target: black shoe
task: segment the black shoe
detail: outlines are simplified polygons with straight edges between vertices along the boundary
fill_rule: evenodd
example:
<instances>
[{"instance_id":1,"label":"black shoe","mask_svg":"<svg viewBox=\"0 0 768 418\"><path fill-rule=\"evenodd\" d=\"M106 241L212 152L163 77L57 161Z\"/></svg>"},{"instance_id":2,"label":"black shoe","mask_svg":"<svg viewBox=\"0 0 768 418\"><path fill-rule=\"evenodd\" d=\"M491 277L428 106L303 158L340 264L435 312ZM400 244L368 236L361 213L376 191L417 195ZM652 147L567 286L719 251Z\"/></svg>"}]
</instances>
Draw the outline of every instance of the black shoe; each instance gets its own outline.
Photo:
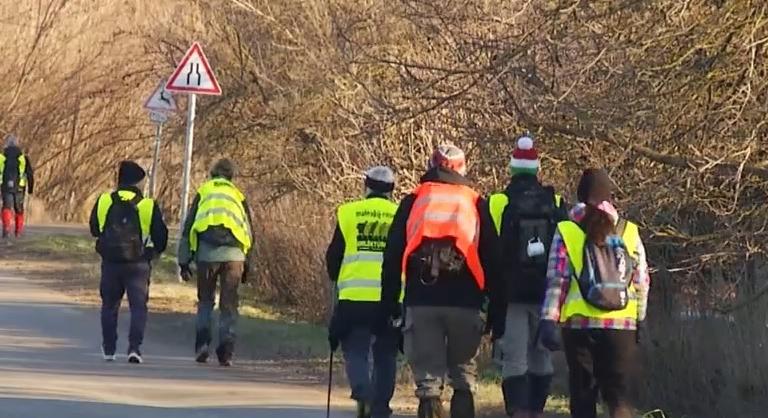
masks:
<instances>
[{"instance_id":1,"label":"black shoe","mask_svg":"<svg viewBox=\"0 0 768 418\"><path fill-rule=\"evenodd\" d=\"M143 363L143 359L141 353L138 349L130 349L128 355L128 362L132 364L139 364Z\"/></svg>"},{"instance_id":2,"label":"black shoe","mask_svg":"<svg viewBox=\"0 0 768 418\"><path fill-rule=\"evenodd\" d=\"M196 350L196 354L195 361L199 363L206 363L210 354L209 351L209 346L206 344L203 345Z\"/></svg>"},{"instance_id":3,"label":"black shoe","mask_svg":"<svg viewBox=\"0 0 768 418\"><path fill-rule=\"evenodd\" d=\"M451 400L451 406L450 410L451 414L451 418L475 418L475 409L472 391L462 390L455 391Z\"/></svg>"},{"instance_id":4,"label":"black shoe","mask_svg":"<svg viewBox=\"0 0 768 418\"><path fill-rule=\"evenodd\" d=\"M234 345L231 343L223 343L218 346L216 350L217 357L220 365L226 367L232 366L232 361Z\"/></svg>"},{"instance_id":5,"label":"black shoe","mask_svg":"<svg viewBox=\"0 0 768 418\"><path fill-rule=\"evenodd\" d=\"M438 398L428 398L426 399L420 399L417 415L418 418L446 418L445 412L442 406L442 401Z\"/></svg>"}]
</instances>

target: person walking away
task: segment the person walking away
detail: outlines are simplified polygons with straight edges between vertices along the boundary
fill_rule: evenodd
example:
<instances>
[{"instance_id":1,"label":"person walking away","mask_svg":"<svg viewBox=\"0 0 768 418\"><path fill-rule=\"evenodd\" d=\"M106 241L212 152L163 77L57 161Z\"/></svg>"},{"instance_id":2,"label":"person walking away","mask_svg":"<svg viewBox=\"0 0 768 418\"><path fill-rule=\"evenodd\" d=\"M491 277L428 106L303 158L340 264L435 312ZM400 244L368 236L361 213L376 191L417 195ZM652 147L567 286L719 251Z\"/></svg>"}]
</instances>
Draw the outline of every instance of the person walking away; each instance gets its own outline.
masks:
<instances>
[{"instance_id":1,"label":"person walking away","mask_svg":"<svg viewBox=\"0 0 768 418\"><path fill-rule=\"evenodd\" d=\"M2 197L2 238L7 239L11 233L11 227L15 226L14 233L17 238L23 234L25 222L25 194L33 195L34 189L34 175L32 165L27 155L23 153L18 143L18 139L13 135L7 135L3 152L0 156L0 178L2 182L0 186L0 193Z\"/></svg>"},{"instance_id":2,"label":"person walking away","mask_svg":"<svg viewBox=\"0 0 768 418\"><path fill-rule=\"evenodd\" d=\"M412 368L417 387L415 395L419 398L418 417L423 418L438 418L446 416L440 400L446 376L454 390L450 408L452 418L471 418L475 416L474 395L477 373L475 360L484 331L491 330L494 338L503 336L504 287L498 273L499 253L496 234L486 203L472 187L466 176L467 168L464 152L454 145L440 145L434 152L419 186L402 201L395 215L388 239L383 261L382 308L385 315L396 317L403 279L405 288L404 349ZM489 299L488 322L484 325L481 312L487 295Z\"/></svg>"},{"instance_id":3,"label":"person walking away","mask_svg":"<svg viewBox=\"0 0 768 418\"><path fill-rule=\"evenodd\" d=\"M100 289L101 300L102 350L105 361L115 361L118 315L123 296L127 293L131 315L129 336L128 359L130 363L141 364L143 360L141 350L148 311L147 307L152 262L166 249L168 232L160 207L151 199L143 197L139 185L145 177L145 172L136 162L124 161L119 164L117 189L100 195L91 213L90 220L90 232L97 239L96 249L102 259Z\"/></svg>"},{"instance_id":4,"label":"person walking away","mask_svg":"<svg viewBox=\"0 0 768 418\"><path fill-rule=\"evenodd\" d=\"M338 296L329 329L329 341L333 352L340 343L343 352L348 380L352 391L351 397L357 402L357 418L388 418L393 414L389 404L394 392L396 375L399 332L393 328L391 323L381 322L380 308L383 253L397 205L391 201L395 180L392 170L384 165L369 168L365 175L365 195L363 199L341 205L337 211L337 225L331 242L326 253L326 263L329 277L335 284ZM373 358L373 371L369 363L370 352Z\"/></svg>"},{"instance_id":5,"label":"person walking away","mask_svg":"<svg viewBox=\"0 0 768 418\"><path fill-rule=\"evenodd\" d=\"M629 391L634 385L639 368L638 345L643 335L650 281L644 247L636 224L620 218L612 202L614 184L605 171L597 169L588 169L583 174L578 186L578 198L581 202L572 211L572 221L561 222L552 242L548 274L549 283L542 311L541 331L543 344L552 349L558 348L557 323L562 324L562 339L569 369L570 407L572 418L595 418L598 391L607 405L611 418L628 418L633 416Z\"/></svg>"},{"instance_id":6,"label":"person walking away","mask_svg":"<svg viewBox=\"0 0 768 418\"><path fill-rule=\"evenodd\" d=\"M217 283L219 288L219 341L216 352L220 366L231 366L235 346L239 299L239 284L247 282L252 254L253 233L250 210L244 194L232 181L236 174L234 164L228 159L221 159L215 163L210 172L210 179L199 188L186 218L178 250L178 259L182 280L189 281L193 275L190 265L194 260L197 270L198 303L195 346L195 360L200 363L207 362L212 341L212 315L215 304Z\"/></svg>"},{"instance_id":7,"label":"person walking away","mask_svg":"<svg viewBox=\"0 0 768 418\"><path fill-rule=\"evenodd\" d=\"M542 418L554 371L550 351L543 347L537 339L541 308L546 290L547 257L550 245L558 223L568 219L566 204L552 187L542 185L538 178L540 163L532 137L522 136L518 141L509 164L511 179L505 191L491 195L489 205L496 229L499 234L502 251L502 275L507 291L506 327L501 345L502 359L502 389L507 415L517 418Z\"/></svg>"}]
</instances>

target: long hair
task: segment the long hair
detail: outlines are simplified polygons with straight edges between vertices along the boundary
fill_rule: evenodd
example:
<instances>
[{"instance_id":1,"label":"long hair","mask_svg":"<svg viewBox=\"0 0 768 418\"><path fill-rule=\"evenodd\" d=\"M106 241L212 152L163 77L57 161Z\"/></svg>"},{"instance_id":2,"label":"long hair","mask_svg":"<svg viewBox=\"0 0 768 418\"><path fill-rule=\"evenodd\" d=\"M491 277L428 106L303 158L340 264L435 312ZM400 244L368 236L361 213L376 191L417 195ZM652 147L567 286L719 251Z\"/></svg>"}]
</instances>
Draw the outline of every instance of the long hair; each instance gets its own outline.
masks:
<instances>
[{"instance_id":1,"label":"long hair","mask_svg":"<svg viewBox=\"0 0 768 418\"><path fill-rule=\"evenodd\" d=\"M579 200L586 204L585 215L581 222L582 227L585 231L588 239L592 242L598 245L603 245L609 235L613 233L614 229L614 223L612 217L607 213L595 206L605 200L610 200L611 195L612 183L607 173L602 169L591 168L584 171L578 186L578 196Z\"/></svg>"},{"instance_id":2,"label":"long hair","mask_svg":"<svg viewBox=\"0 0 768 418\"><path fill-rule=\"evenodd\" d=\"M604 211L591 204L587 203L586 205L584 217L581 222L581 225L585 232L589 241L599 246L605 245L606 238L614 232L614 223L612 217Z\"/></svg>"}]
</instances>

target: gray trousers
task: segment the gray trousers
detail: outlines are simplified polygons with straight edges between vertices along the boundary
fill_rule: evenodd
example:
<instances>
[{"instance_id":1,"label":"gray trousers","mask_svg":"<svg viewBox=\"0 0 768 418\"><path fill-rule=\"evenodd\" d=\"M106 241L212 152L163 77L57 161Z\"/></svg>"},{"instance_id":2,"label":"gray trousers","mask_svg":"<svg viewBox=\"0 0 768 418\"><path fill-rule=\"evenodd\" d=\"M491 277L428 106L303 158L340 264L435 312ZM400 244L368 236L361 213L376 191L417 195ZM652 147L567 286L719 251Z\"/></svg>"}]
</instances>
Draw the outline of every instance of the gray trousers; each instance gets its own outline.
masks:
<instances>
[{"instance_id":1,"label":"gray trousers","mask_svg":"<svg viewBox=\"0 0 768 418\"><path fill-rule=\"evenodd\" d=\"M475 391L477 375L476 359L483 332L484 325L479 311L475 309L452 307L415 306L407 308L404 331L404 349L412 369L417 388L416 395L419 399L437 398L442 395L446 374L454 390Z\"/></svg>"},{"instance_id":2,"label":"gray trousers","mask_svg":"<svg viewBox=\"0 0 768 418\"><path fill-rule=\"evenodd\" d=\"M501 343L502 357L502 375L504 379L511 377L523 376L529 373L540 376L548 376L553 374L553 365L550 351L543 347L537 340L541 306L537 305L521 304L509 304L507 309L505 333Z\"/></svg>"}]
</instances>

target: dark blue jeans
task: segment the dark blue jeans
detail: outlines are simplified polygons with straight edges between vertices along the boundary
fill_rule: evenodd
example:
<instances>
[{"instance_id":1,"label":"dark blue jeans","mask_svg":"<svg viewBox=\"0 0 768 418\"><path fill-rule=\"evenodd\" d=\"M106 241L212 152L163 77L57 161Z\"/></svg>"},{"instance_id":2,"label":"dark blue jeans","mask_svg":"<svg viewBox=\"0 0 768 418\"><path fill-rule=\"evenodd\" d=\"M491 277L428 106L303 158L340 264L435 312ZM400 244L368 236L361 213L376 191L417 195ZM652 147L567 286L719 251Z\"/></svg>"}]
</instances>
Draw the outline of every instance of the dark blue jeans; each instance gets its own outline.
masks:
<instances>
[{"instance_id":1,"label":"dark blue jeans","mask_svg":"<svg viewBox=\"0 0 768 418\"><path fill-rule=\"evenodd\" d=\"M352 399L370 403L371 407L372 418L388 418L392 412L389 406L389 401L393 398L397 368L398 337L395 332L388 332L381 336L374 336L368 328L355 328L342 340L341 344L346 366L346 370L352 391ZM370 357L372 351L373 370L370 366Z\"/></svg>"},{"instance_id":2,"label":"dark blue jeans","mask_svg":"<svg viewBox=\"0 0 768 418\"><path fill-rule=\"evenodd\" d=\"M102 262L101 271L100 293L102 301L101 320L104 352L112 353L116 351L118 316L123 295L127 293L131 315L131 319L129 335L129 349L139 349L142 343L147 319L147 308L149 284L151 269L149 263L145 262L129 263L116 263Z\"/></svg>"}]
</instances>

